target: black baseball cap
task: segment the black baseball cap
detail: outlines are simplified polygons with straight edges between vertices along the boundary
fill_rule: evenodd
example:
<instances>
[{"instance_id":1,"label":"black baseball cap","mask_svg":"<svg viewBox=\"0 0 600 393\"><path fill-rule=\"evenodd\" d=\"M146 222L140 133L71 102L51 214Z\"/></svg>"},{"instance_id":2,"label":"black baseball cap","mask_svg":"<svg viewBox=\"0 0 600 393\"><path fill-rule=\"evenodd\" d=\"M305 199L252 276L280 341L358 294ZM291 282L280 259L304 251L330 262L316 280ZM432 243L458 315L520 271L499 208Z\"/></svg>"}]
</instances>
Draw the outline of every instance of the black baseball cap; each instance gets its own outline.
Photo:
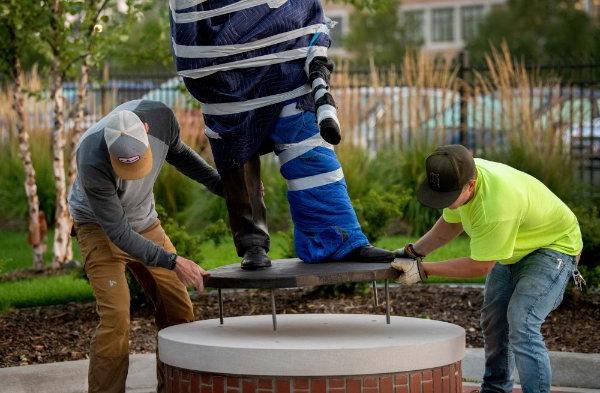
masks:
<instances>
[{"instance_id":1,"label":"black baseball cap","mask_svg":"<svg viewBox=\"0 0 600 393\"><path fill-rule=\"evenodd\" d=\"M439 209L448 207L455 202L461 193L463 188L475 175L476 171L474 159L470 151L462 145L450 145L440 146L431 154L426 158L426 178L417 190L417 198L419 202L426 206Z\"/></svg>"}]
</instances>

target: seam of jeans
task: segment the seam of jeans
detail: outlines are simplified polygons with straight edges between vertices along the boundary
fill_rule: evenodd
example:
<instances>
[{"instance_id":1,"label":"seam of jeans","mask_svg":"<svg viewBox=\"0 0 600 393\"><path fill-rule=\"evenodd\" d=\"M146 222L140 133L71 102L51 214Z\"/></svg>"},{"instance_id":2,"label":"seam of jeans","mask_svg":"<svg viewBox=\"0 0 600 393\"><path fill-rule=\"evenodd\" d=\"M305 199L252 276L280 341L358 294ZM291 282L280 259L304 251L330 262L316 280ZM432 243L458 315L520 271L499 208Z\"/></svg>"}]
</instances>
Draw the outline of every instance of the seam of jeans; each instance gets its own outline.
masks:
<instances>
[{"instance_id":1,"label":"seam of jeans","mask_svg":"<svg viewBox=\"0 0 600 393\"><path fill-rule=\"evenodd\" d=\"M504 334L505 334L506 352L506 356L504 356L504 360L505 366L503 371L506 376L512 376L512 370L508 370L510 355L510 349L509 330L508 321L505 326L506 328ZM500 270L503 275L509 276L507 281L512 282L511 277L511 265L503 265L497 263L493 269L497 271ZM481 388L481 393L487 392L492 390L486 389L486 381L482 381ZM485 292L484 294L484 303L481 308L480 312L483 317L484 310L486 306L485 299ZM492 272L491 271L486 280L491 279ZM513 380L511 377L507 383L511 383ZM487 283L486 281L485 291L487 291ZM483 324L481 320L479 325ZM483 329L484 330L482 325L482 332L484 334ZM485 335L484 338L485 341Z\"/></svg>"},{"instance_id":2,"label":"seam of jeans","mask_svg":"<svg viewBox=\"0 0 600 393\"><path fill-rule=\"evenodd\" d=\"M554 311L559 305L562 300L564 291L566 290L566 287L569 281L569 277L571 275L575 268L574 263L574 259L571 259L570 271L569 276L567 276L562 286L562 289L558 296L553 305L552 311ZM560 278L562 274L564 269L566 268L566 264L563 264L563 266L560 273L559 272L558 278ZM560 299L561 301L558 300Z\"/></svg>"},{"instance_id":3,"label":"seam of jeans","mask_svg":"<svg viewBox=\"0 0 600 393\"><path fill-rule=\"evenodd\" d=\"M528 327L530 323L530 318L532 314L532 311L539 302L544 296L540 295L537 298L529 308L527 312L527 316L525 322ZM542 377L540 371L540 365L541 361L536 358L535 361L538 368L538 382L537 391L541 391ZM556 284L560 276L560 272L555 279L548 285L544 289L542 293L547 293L552 286ZM527 332L529 350L531 353L532 349L530 345L532 337L531 334ZM564 270L564 264L562 268ZM542 338L543 341L543 335ZM561 272L562 274L562 269Z\"/></svg>"}]
</instances>

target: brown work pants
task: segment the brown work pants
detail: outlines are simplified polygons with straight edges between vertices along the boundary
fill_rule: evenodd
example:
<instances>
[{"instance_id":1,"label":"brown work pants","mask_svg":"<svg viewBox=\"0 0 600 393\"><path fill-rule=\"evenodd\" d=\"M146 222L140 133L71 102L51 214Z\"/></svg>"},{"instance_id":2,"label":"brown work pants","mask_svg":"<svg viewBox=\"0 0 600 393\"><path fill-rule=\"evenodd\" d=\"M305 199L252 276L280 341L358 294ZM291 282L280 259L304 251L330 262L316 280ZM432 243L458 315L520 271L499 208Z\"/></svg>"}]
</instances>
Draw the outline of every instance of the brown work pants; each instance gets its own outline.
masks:
<instances>
[{"instance_id":1,"label":"brown work pants","mask_svg":"<svg viewBox=\"0 0 600 393\"><path fill-rule=\"evenodd\" d=\"M187 290L173 271L159 267L149 267L122 251L110 241L99 225L95 224L76 225L76 234L85 263L84 268L95 295L100 322L91 341L88 383L90 393L124 393L128 369L130 306L130 295L125 273L126 267L142 286L149 300L153 303L155 310L155 322L158 329L177 324L193 321L193 309ZM170 251L175 252L174 247L158 221L139 234ZM157 349L157 373L158 383L157 392L161 393L165 390L162 364L158 359Z\"/></svg>"},{"instance_id":2,"label":"brown work pants","mask_svg":"<svg viewBox=\"0 0 600 393\"><path fill-rule=\"evenodd\" d=\"M240 167L228 172L221 174L224 188L225 197L229 215L229 219L234 241L238 255L242 256L249 247L256 246L264 247L268 252L270 245L266 216L266 207L264 201L264 190L260 175L260 157L257 155Z\"/></svg>"}]
</instances>

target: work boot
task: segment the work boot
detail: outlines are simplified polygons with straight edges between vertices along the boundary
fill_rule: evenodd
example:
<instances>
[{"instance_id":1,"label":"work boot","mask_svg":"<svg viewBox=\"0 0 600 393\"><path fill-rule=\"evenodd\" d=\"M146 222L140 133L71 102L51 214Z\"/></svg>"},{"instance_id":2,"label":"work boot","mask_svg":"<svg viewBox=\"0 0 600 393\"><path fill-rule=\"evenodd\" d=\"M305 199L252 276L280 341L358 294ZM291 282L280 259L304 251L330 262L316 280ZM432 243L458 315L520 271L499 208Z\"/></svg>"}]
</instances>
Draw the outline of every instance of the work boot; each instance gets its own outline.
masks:
<instances>
[{"instance_id":1,"label":"work boot","mask_svg":"<svg viewBox=\"0 0 600 393\"><path fill-rule=\"evenodd\" d=\"M383 263L390 262L394 260L394 256L393 252L380 248L374 246L369 244L370 245L363 246L353 250L344 258L345 261L354 262L379 262Z\"/></svg>"},{"instance_id":2,"label":"work boot","mask_svg":"<svg viewBox=\"0 0 600 393\"><path fill-rule=\"evenodd\" d=\"M271 261L268 256L265 249L259 246L252 246L245 251L243 258L241 262L241 268L245 270L255 270L263 268L271 267Z\"/></svg>"}]
</instances>

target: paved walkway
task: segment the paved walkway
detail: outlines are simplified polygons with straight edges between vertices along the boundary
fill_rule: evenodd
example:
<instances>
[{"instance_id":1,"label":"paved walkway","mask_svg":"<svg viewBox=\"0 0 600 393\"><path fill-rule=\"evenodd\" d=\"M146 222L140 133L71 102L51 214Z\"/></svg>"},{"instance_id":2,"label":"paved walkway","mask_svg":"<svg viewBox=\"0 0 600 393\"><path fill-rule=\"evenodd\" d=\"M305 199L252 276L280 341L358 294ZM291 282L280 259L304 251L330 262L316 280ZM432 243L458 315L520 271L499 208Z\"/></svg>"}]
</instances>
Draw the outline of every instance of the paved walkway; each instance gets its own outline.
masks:
<instances>
[{"instance_id":1,"label":"paved walkway","mask_svg":"<svg viewBox=\"0 0 600 393\"><path fill-rule=\"evenodd\" d=\"M0 393L82 393L86 392L88 360L75 361L6 368L0 368ZM600 354L579 354L552 352L551 357L553 365L555 381L557 377L568 383L560 384L564 386L592 386L596 387L600 385ZM155 366L155 354L139 354L130 356L130 364L127 382L127 393L150 393L154 391L156 385ZM468 381L475 381L480 380L483 370L483 351L479 349L468 349L463 363L463 377ZM551 390L555 393L568 393L572 392L591 393L600 393L600 388L590 389L557 387ZM477 389L479 385L473 382L465 382L463 392L468 393ZM515 392L521 393L520 389L516 388Z\"/></svg>"},{"instance_id":2,"label":"paved walkway","mask_svg":"<svg viewBox=\"0 0 600 393\"><path fill-rule=\"evenodd\" d=\"M570 393L575 392L584 393L590 393L594 392L595 393L599 391L598 389L592 389L572 388L556 387L552 387L551 393ZM469 393L478 392L480 385L481 384L475 383L463 382L463 388L462 393ZM515 385L517 386L513 389L513 393L522 393L520 385Z\"/></svg>"},{"instance_id":3,"label":"paved walkway","mask_svg":"<svg viewBox=\"0 0 600 393\"><path fill-rule=\"evenodd\" d=\"M87 378L88 360L73 361L26 366L6 368L0 368L0 393L82 393L87 392ZM127 380L127 393L148 393L155 392L156 387L155 360L155 354L139 354L130 356L129 374Z\"/></svg>"}]
</instances>

